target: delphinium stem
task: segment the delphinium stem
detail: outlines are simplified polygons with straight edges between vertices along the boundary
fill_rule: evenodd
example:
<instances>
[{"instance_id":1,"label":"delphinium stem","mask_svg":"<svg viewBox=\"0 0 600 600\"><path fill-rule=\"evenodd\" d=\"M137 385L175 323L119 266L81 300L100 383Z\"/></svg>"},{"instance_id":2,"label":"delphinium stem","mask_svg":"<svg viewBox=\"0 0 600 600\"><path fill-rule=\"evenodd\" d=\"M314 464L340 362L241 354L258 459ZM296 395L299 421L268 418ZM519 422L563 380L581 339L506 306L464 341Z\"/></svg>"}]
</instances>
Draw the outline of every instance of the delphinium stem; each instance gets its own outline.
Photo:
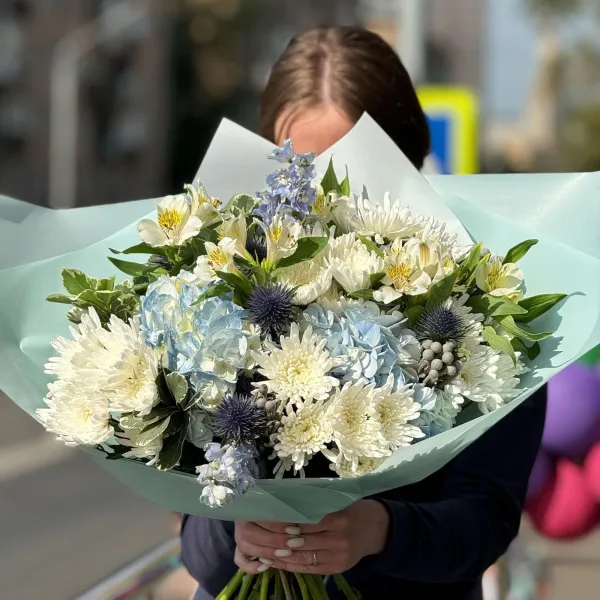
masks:
<instances>
[{"instance_id":1,"label":"delphinium stem","mask_svg":"<svg viewBox=\"0 0 600 600\"><path fill-rule=\"evenodd\" d=\"M278 572L283 588L286 600L294 600L294 596L286 575L284 571L280 570Z\"/></svg>"},{"instance_id":2,"label":"delphinium stem","mask_svg":"<svg viewBox=\"0 0 600 600\"><path fill-rule=\"evenodd\" d=\"M307 583L303 575L296 572L294 575L300 589L302 600L311 600L308 588Z\"/></svg>"},{"instance_id":3,"label":"delphinium stem","mask_svg":"<svg viewBox=\"0 0 600 600\"><path fill-rule=\"evenodd\" d=\"M242 582L245 574L243 571L239 570L236 574L230 581L227 585L216 598L215 600L231 600L232 596L236 591Z\"/></svg>"},{"instance_id":4,"label":"delphinium stem","mask_svg":"<svg viewBox=\"0 0 600 600\"><path fill-rule=\"evenodd\" d=\"M311 600L329 600L329 598L322 576L318 575L306 575L305 578L309 589Z\"/></svg>"},{"instance_id":5,"label":"delphinium stem","mask_svg":"<svg viewBox=\"0 0 600 600\"><path fill-rule=\"evenodd\" d=\"M255 576L249 574L245 574L242 581L242 585L240 591L237 596L237 600L247 600L248 595L251 590L254 580Z\"/></svg>"},{"instance_id":6,"label":"delphinium stem","mask_svg":"<svg viewBox=\"0 0 600 600\"><path fill-rule=\"evenodd\" d=\"M271 578L271 572L270 570L263 573L260 578L260 593L259 600L268 600L269 585Z\"/></svg>"},{"instance_id":7,"label":"delphinium stem","mask_svg":"<svg viewBox=\"0 0 600 600\"><path fill-rule=\"evenodd\" d=\"M340 591L342 591L348 600L360 600L360 596L355 592L344 577L343 575L340 574L332 576L336 585Z\"/></svg>"}]
</instances>

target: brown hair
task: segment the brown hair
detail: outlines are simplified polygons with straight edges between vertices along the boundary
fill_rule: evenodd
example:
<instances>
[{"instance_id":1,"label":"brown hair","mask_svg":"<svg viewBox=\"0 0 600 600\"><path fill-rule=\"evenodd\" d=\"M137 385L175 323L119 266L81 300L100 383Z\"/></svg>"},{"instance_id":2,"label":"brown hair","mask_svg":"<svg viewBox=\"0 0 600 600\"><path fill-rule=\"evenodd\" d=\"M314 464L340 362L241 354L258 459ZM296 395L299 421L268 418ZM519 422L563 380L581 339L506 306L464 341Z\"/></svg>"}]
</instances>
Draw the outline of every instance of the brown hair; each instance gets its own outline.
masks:
<instances>
[{"instance_id":1,"label":"brown hair","mask_svg":"<svg viewBox=\"0 0 600 600\"><path fill-rule=\"evenodd\" d=\"M430 137L428 124L407 71L392 48L377 34L358 27L318 27L293 39L275 64L262 96L261 109L261 134L274 143L278 134L275 130L276 121L286 109L294 112L298 109L331 103L340 108L356 123L365 111L371 115L419 170L430 150Z\"/></svg>"}]
</instances>

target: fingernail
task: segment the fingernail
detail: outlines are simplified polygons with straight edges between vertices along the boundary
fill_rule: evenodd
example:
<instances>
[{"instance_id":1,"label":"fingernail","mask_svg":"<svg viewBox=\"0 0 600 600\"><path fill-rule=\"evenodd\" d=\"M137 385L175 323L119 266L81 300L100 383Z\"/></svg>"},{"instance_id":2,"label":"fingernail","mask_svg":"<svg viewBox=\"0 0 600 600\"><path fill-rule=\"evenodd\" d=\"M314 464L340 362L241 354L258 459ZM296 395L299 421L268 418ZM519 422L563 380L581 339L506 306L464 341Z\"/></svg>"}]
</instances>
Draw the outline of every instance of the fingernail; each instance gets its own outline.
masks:
<instances>
[{"instance_id":1,"label":"fingernail","mask_svg":"<svg viewBox=\"0 0 600 600\"><path fill-rule=\"evenodd\" d=\"M289 526L284 529L285 533L289 535L297 536L301 535L302 532L300 527L296 526Z\"/></svg>"},{"instance_id":2,"label":"fingernail","mask_svg":"<svg viewBox=\"0 0 600 600\"><path fill-rule=\"evenodd\" d=\"M269 566L273 564L274 562L273 560L264 558L260 558L259 561L265 565L269 565Z\"/></svg>"},{"instance_id":3,"label":"fingernail","mask_svg":"<svg viewBox=\"0 0 600 600\"><path fill-rule=\"evenodd\" d=\"M269 569L270 567L270 565L266 564L262 564L258 567L257 571L258 573L262 573Z\"/></svg>"},{"instance_id":4,"label":"fingernail","mask_svg":"<svg viewBox=\"0 0 600 600\"><path fill-rule=\"evenodd\" d=\"M288 557L292 556L292 551L287 549L278 549L274 551L274 556L281 558Z\"/></svg>"},{"instance_id":5,"label":"fingernail","mask_svg":"<svg viewBox=\"0 0 600 600\"><path fill-rule=\"evenodd\" d=\"M289 548L299 548L305 545L305 539L300 537L289 539L286 544Z\"/></svg>"}]
</instances>

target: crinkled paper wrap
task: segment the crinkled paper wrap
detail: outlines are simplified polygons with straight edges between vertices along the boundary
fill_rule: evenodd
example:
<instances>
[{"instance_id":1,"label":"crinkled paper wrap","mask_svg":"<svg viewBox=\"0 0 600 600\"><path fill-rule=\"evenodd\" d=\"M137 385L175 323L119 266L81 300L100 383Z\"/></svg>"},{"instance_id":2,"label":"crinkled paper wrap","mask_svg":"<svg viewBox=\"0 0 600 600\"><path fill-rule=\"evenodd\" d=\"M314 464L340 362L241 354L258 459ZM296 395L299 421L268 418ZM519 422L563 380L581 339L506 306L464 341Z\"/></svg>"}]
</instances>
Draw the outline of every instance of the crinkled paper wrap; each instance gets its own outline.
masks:
<instances>
[{"instance_id":1,"label":"crinkled paper wrap","mask_svg":"<svg viewBox=\"0 0 600 600\"><path fill-rule=\"evenodd\" d=\"M354 479L260 480L254 490L221 509L212 509L199 502L200 488L194 476L175 472L164 472L127 460L107 461L99 451L87 450L93 459L136 492L169 510L229 520L239 519L296 522L316 522L329 512L340 510L360 498L419 481L438 470L564 367L600 342L600 174L439 176L424 179L369 116L364 116L354 129L316 162L323 173L332 154L340 175L347 164L353 190L360 192L366 185L371 201L379 201L387 190L417 212L442 220L466 243L470 236L500 254L523 239L536 238L541 240L521 262L529 295L562 292L570 295L557 311L536 320L536 329L557 328L556 337L543 343L533 371L522 378L523 393L516 401L489 415L479 417L445 433L396 452L373 474ZM46 296L59 291L61 267L79 268L97 278L115 272L106 258L110 248L122 249L137 243L136 222L154 211L155 200L72 210L55 211L0 197L0 388L33 417L43 402L49 377L43 374L45 363L52 352L50 341L54 336L69 334L64 307L44 302ZM265 179L275 165L266 159L273 145L228 121L222 122L198 174L211 194L226 199L236 193L253 193L263 188Z\"/></svg>"}]
</instances>

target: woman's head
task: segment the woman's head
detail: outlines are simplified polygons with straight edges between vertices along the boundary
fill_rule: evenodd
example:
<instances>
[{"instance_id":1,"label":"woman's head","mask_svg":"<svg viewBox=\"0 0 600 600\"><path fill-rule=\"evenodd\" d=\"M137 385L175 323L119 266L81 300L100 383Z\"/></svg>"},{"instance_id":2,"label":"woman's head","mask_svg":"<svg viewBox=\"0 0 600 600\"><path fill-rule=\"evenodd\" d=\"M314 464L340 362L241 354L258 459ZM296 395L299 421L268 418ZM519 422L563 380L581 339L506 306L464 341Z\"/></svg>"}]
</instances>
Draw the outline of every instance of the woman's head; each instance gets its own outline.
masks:
<instances>
[{"instance_id":1,"label":"woman's head","mask_svg":"<svg viewBox=\"0 0 600 600\"><path fill-rule=\"evenodd\" d=\"M430 141L428 125L407 71L394 51L381 37L364 29L352 27L321 27L309 31L292 40L283 54L275 64L262 98L261 129L263 136L278 144L291 137L298 152L313 151L321 153L346 134L366 111L373 117L417 168L421 168L430 148Z\"/></svg>"}]
</instances>

